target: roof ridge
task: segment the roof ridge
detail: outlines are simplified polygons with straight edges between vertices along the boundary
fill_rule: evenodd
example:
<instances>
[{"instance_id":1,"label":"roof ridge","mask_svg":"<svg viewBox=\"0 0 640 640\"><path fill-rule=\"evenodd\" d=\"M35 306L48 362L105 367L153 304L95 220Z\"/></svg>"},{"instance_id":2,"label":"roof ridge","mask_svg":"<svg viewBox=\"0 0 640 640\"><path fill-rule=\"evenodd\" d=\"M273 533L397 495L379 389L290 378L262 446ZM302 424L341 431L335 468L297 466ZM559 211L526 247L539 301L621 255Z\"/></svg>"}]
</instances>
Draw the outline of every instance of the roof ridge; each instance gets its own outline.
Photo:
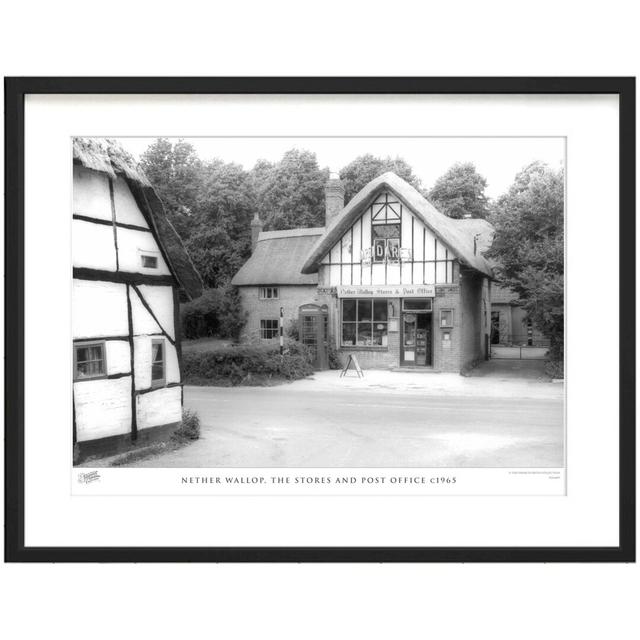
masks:
<instances>
[{"instance_id":1,"label":"roof ridge","mask_svg":"<svg viewBox=\"0 0 640 640\"><path fill-rule=\"evenodd\" d=\"M300 228L281 230L261 231L258 237L258 242L265 240L283 238L300 237L305 236L320 235L325 232L325 227L315 227L313 228Z\"/></svg>"}]
</instances>

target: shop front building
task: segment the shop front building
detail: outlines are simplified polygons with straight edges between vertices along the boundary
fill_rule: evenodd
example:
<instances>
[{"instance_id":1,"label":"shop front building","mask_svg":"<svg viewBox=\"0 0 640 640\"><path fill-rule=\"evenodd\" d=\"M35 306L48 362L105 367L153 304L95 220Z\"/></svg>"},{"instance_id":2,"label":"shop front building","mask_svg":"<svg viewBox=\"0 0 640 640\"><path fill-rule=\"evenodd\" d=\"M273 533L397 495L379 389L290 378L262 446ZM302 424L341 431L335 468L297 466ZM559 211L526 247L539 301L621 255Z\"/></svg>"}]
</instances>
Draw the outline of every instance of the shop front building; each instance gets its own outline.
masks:
<instances>
[{"instance_id":1,"label":"shop front building","mask_svg":"<svg viewBox=\"0 0 640 640\"><path fill-rule=\"evenodd\" d=\"M259 317L267 305L260 305L259 288L274 284L247 279L249 271L259 280L267 267L278 270L278 264L290 273L270 272L270 278L279 280L278 293L288 290L288 297L295 299L294 308L281 308L288 319L297 318L300 337L305 342L305 329L313 324L313 344L319 347L332 345L342 361L354 354L363 368L415 367L443 371L458 371L487 356L491 329L490 290L493 273L481 251L490 244L493 228L483 220L453 220L438 211L413 187L393 173L385 173L369 183L344 207L344 188L336 175L326 185L327 215L325 228L309 230L304 238L307 252L304 258L279 246L279 252L287 254L287 265L264 244L240 271L234 281L239 287L248 314L247 331L254 331L265 318ZM256 238L258 246L273 239L262 233ZM309 320L312 310L318 321Z\"/></svg>"}]
</instances>

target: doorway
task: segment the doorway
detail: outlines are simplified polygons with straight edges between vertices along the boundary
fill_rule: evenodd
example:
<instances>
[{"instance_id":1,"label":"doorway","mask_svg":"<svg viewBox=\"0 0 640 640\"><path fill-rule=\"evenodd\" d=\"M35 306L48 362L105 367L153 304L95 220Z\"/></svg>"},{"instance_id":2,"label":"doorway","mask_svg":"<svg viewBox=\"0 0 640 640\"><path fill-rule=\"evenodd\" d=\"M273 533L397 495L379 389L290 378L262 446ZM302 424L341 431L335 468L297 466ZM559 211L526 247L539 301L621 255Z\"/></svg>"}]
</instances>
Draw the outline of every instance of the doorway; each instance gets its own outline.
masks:
<instances>
[{"instance_id":1,"label":"doorway","mask_svg":"<svg viewBox=\"0 0 640 640\"><path fill-rule=\"evenodd\" d=\"M411 311L413 312L403 312L402 319L401 360L401 366L432 366L432 314L430 313Z\"/></svg>"}]
</instances>

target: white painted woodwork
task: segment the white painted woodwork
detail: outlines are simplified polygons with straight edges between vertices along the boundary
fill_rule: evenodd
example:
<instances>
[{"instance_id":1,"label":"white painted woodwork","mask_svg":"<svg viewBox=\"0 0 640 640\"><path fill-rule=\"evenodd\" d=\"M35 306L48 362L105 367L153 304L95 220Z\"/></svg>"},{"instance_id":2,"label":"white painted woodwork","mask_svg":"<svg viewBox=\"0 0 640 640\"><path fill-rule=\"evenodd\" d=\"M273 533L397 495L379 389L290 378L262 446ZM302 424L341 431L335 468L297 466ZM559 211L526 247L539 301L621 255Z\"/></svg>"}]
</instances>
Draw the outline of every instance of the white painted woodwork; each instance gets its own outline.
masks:
<instances>
[{"instance_id":1,"label":"white painted woodwork","mask_svg":"<svg viewBox=\"0 0 640 640\"><path fill-rule=\"evenodd\" d=\"M175 335L174 322L173 291L171 286L140 285L138 289L160 323L158 324L140 301L135 291L131 290L131 299L133 314L133 321L134 335L158 333L160 327L173 339Z\"/></svg>"},{"instance_id":2,"label":"white painted woodwork","mask_svg":"<svg viewBox=\"0 0 640 640\"><path fill-rule=\"evenodd\" d=\"M182 420L181 391L181 387L173 387L169 388L163 388L137 396L137 422L138 430L178 422Z\"/></svg>"},{"instance_id":3,"label":"white painted woodwork","mask_svg":"<svg viewBox=\"0 0 640 640\"><path fill-rule=\"evenodd\" d=\"M116 272L116 253L113 228L112 226L74 219L72 223L72 248L73 266L111 271Z\"/></svg>"},{"instance_id":4,"label":"white painted woodwork","mask_svg":"<svg viewBox=\"0 0 640 640\"><path fill-rule=\"evenodd\" d=\"M135 387L139 390L147 389L151 387L152 353L152 341L158 339L164 340L165 367L165 384L180 382L180 377L179 366L176 349L166 338L158 336L150 336L144 335L134 337Z\"/></svg>"},{"instance_id":5,"label":"white painted woodwork","mask_svg":"<svg viewBox=\"0 0 640 640\"><path fill-rule=\"evenodd\" d=\"M108 220L112 220L112 213L109 186L109 178L106 174L88 169L74 164L73 171L73 214Z\"/></svg>"},{"instance_id":6,"label":"white painted woodwork","mask_svg":"<svg viewBox=\"0 0 640 640\"><path fill-rule=\"evenodd\" d=\"M119 267L121 271L129 272L142 273L152 275L170 275L170 271L160 251L160 249L154 238L152 233L148 232L128 229L117 227ZM157 257L157 268L146 268L142 266L141 254L143 253Z\"/></svg>"},{"instance_id":7,"label":"white painted woodwork","mask_svg":"<svg viewBox=\"0 0 640 640\"><path fill-rule=\"evenodd\" d=\"M124 340L109 340L105 342L107 370L108 375L123 373L130 373L131 368L130 355L130 347L128 341Z\"/></svg>"},{"instance_id":8,"label":"white painted woodwork","mask_svg":"<svg viewBox=\"0 0 640 640\"><path fill-rule=\"evenodd\" d=\"M73 338L92 338L102 336L128 336L128 322L126 292L126 284L97 281L89 281L74 279L72 295L72 322Z\"/></svg>"},{"instance_id":9,"label":"white painted woodwork","mask_svg":"<svg viewBox=\"0 0 640 640\"><path fill-rule=\"evenodd\" d=\"M114 182L114 202L117 222L127 224L148 228L149 226L138 206L124 178L119 177Z\"/></svg>"},{"instance_id":10,"label":"white painted woodwork","mask_svg":"<svg viewBox=\"0 0 640 640\"><path fill-rule=\"evenodd\" d=\"M373 205L367 208L321 261L319 278L328 286L351 285L445 284L453 282L453 266L455 255L445 244L439 240L405 204L402 204L400 247L411 249L412 260L396 263L362 263L361 250L372 247L371 221ZM385 193L376 198L376 203L384 200ZM389 200L397 200L396 196L389 194ZM442 262L423 262L437 260Z\"/></svg>"},{"instance_id":11,"label":"white painted woodwork","mask_svg":"<svg viewBox=\"0 0 640 640\"><path fill-rule=\"evenodd\" d=\"M74 383L74 395L77 441L83 441L130 433L131 429L131 376L110 380L106 379L88 380Z\"/></svg>"}]
</instances>

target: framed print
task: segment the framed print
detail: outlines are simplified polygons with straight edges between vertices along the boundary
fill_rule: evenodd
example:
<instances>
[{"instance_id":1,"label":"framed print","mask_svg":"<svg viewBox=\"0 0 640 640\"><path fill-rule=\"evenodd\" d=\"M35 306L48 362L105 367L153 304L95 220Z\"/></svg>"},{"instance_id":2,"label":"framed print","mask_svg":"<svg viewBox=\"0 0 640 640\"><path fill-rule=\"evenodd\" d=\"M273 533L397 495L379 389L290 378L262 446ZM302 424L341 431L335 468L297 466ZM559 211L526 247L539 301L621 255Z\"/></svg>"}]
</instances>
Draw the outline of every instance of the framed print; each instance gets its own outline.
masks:
<instances>
[{"instance_id":1,"label":"framed print","mask_svg":"<svg viewBox=\"0 0 640 640\"><path fill-rule=\"evenodd\" d=\"M6 557L9 561L422 562L633 562L635 558L635 80L631 78L7 78L5 82L6 174Z\"/></svg>"}]
</instances>

